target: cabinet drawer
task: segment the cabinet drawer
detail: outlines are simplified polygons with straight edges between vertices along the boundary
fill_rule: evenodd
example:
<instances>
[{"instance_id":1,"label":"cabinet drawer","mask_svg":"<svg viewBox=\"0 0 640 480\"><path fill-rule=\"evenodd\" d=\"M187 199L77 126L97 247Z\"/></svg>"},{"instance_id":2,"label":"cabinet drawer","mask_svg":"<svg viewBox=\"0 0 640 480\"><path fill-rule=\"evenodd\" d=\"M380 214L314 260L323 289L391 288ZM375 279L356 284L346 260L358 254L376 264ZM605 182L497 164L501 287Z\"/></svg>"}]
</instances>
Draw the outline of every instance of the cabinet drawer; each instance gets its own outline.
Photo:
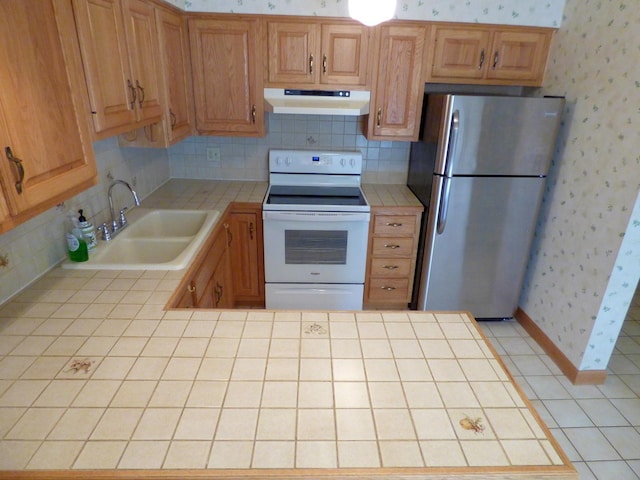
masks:
<instances>
[{"instance_id":1,"label":"cabinet drawer","mask_svg":"<svg viewBox=\"0 0 640 480\"><path fill-rule=\"evenodd\" d=\"M409 279L399 279L372 278L370 282L368 293L368 301L372 303L394 303L407 302L410 300L409 291Z\"/></svg>"},{"instance_id":2,"label":"cabinet drawer","mask_svg":"<svg viewBox=\"0 0 640 480\"><path fill-rule=\"evenodd\" d=\"M370 277L399 277L408 278L411 272L411 259L407 258L373 258L371 262L371 266Z\"/></svg>"},{"instance_id":3,"label":"cabinet drawer","mask_svg":"<svg viewBox=\"0 0 640 480\"><path fill-rule=\"evenodd\" d=\"M414 237L403 238L389 237L387 238L373 238L372 254L375 256L386 257L392 256L393 257L411 257L413 253Z\"/></svg>"},{"instance_id":4,"label":"cabinet drawer","mask_svg":"<svg viewBox=\"0 0 640 480\"><path fill-rule=\"evenodd\" d=\"M396 216L386 215L376 215L374 222L374 235L396 235L405 236L414 235L416 228L416 215L400 215Z\"/></svg>"}]
</instances>

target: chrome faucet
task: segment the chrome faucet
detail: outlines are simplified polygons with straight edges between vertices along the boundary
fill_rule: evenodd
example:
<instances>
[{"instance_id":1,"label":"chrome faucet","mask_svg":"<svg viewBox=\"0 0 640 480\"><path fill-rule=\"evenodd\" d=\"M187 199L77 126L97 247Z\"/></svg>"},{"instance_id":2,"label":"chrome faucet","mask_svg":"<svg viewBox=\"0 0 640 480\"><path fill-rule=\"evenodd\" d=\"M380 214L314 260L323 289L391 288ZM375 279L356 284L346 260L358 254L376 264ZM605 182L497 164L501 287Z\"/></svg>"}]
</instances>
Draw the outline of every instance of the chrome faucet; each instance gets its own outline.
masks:
<instances>
[{"instance_id":1,"label":"chrome faucet","mask_svg":"<svg viewBox=\"0 0 640 480\"><path fill-rule=\"evenodd\" d=\"M136 206L140 206L140 201L137 194L130 184L123 180L114 180L110 185L108 191L108 197L111 219L111 225L110 229L104 222L99 228L102 232L102 239L105 241L109 241L122 229L127 226L127 221L125 215L125 211L128 207L123 207L119 212L119 217L117 221L112 197L112 189L118 184L122 184L131 192Z\"/></svg>"}]
</instances>

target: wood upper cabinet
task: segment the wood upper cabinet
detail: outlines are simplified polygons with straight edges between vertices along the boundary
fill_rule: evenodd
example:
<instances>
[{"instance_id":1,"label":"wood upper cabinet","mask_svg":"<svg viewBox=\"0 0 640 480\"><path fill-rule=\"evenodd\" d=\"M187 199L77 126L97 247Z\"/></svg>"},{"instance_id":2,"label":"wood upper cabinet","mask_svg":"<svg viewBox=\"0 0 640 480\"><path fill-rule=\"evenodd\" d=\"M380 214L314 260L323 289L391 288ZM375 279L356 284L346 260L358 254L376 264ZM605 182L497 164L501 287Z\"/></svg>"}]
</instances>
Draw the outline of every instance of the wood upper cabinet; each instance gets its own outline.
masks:
<instances>
[{"instance_id":1,"label":"wood upper cabinet","mask_svg":"<svg viewBox=\"0 0 640 480\"><path fill-rule=\"evenodd\" d=\"M89 107L84 96L78 94L84 87L71 0L8 0L0 2L0 86L0 181L3 187L0 196L0 233L95 184L97 171L86 114Z\"/></svg>"},{"instance_id":2,"label":"wood upper cabinet","mask_svg":"<svg viewBox=\"0 0 640 480\"><path fill-rule=\"evenodd\" d=\"M259 21L255 18L223 18L189 19L189 27L193 74L193 79L196 113L196 127L199 132L214 135L263 136L265 132L264 119L261 60L258 56Z\"/></svg>"},{"instance_id":3,"label":"wood upper cabinet","mask_svg":"<svg viewBox=\"0 0 640 480\"><path fill-rule=\"evenodd\" d=\"M368 119L367 137L371 139L416 140L418 136L424 89L424 79L423 68L427 27L422 25L387 25L380 28L380 44L376 85Z\"/></svg>"},{"instance_id":4,"label":"wood upper cabinet","mask_svg":"<svg viewBox=\"0 0 640 480\"><path fill-rule=\"evenodd\" d=\"M159 83L157 73L157 39L152 5L140 0L74 0L73 2L94 127L97 138L105 138L159 120L161 113Z\"/></svg>"},{"instance_id":5,"label":"wood upper cabinet","mask_svg":"<svg viewBox=\"0 0 640 480\"><path fill-rule=\"evenodd\" d=\"M253 306L264 306L264 268L262 222L261 206L233 204L228 219L230 238L230 262L233 281L234 300L236 305Z\"/></svg>"},{"instance_id":6,"label":"wood upper cabinet","mask_svg":"<svg viewBox=\"0 0 640 480\"><path fill-rule=\"evenodd\" d=\"M552 29L525 27L494 27L467 25L460 26L435 25L432 30L431 41L433 49L431 66L427 81L438 82L528 85L534 86L542 84L551 38L553 33Z\"/></svg>"},{"instance_id":7,"label":"wood upper cabinet","mask_svg":"<svg viewBox=\"0 0 640 480\"><path fill-rule=\"evenodd\" d=\"M163 90L164 110L165 120L167 124L166 133L169 146L191 135L194 124L193 99L188 32L186 23L181 14L163 9L156 9L156 22L160 46L160 67Z\"/></svg>"},{"instance_id":8,"label":"wood upper cabinet","mask_svg":"<svg viewBox=\"0 0 640 480\"><path fill-rule=\"evenodd\" d=\"M359 24L345 22L341 23L302 22L296 21L267 21L268 39L268 86L291 86L312 87L318 85L364 88L369 85L369 70L370 40L373 30Z\"/></svg>"}]
</instances>

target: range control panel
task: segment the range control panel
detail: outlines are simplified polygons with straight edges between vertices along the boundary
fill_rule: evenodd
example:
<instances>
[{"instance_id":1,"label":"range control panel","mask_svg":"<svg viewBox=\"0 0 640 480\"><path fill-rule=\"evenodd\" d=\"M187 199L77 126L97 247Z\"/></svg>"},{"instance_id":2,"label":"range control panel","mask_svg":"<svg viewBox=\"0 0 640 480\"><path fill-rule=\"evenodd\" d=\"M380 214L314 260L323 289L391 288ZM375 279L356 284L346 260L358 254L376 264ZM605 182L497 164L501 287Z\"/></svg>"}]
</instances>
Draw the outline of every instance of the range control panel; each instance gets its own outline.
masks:
<instances>
[{"instance_id":1,"label":"range control panel","mask_svg":"<svg viewBox=\"0 0 640 480\"><path fill-rule=\"evenodd\" d=\"M269 173L276 173L323 174L337 174L360 175L362 171L362 153L353 151L317 151L295 150L270 150L269 155Z\"/></svg>"}]
</instances>

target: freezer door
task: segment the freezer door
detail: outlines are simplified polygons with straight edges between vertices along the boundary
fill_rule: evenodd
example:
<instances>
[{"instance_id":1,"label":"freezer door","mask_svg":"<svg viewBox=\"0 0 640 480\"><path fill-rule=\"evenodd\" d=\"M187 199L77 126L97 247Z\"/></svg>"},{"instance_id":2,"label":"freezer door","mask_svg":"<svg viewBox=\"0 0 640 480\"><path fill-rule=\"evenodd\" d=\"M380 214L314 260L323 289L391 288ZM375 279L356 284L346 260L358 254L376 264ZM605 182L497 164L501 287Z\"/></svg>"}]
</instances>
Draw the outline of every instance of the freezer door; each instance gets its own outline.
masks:
<instances>
[{"instance_id":1,"label":"freezer door","mask_svg":"<svg viewBox=\"0 0 640 480\"><path fill-rule=\"evenodd\" d=\"M511 97L471 96L453 95L444 103L443 125L439 148L443 148L443 137L455 114L459 116L459 122L456 142L450 155L453 175L494 175L539 176L547 174L554 149L561 118L564 100L559 98L533 98Z\"/></svg>"},{"instance_id":2,"label":"freezer door","mask_svg":"<svg viewBox=\"0 0 640 480\"><path fill-rule=\"evenodd\" d=\"M425 310L468 310L477 318L511 318L517 307L545 182L545 178L469 177L455 177L450 180L450 193L446 216L446 224L439 234L437 225L438 213L441 202L440 195L434 194L429 215L418 302L418 308ZM441 187L442 177L434 177L434 193Z\"/></svg>"}]
</instances>

